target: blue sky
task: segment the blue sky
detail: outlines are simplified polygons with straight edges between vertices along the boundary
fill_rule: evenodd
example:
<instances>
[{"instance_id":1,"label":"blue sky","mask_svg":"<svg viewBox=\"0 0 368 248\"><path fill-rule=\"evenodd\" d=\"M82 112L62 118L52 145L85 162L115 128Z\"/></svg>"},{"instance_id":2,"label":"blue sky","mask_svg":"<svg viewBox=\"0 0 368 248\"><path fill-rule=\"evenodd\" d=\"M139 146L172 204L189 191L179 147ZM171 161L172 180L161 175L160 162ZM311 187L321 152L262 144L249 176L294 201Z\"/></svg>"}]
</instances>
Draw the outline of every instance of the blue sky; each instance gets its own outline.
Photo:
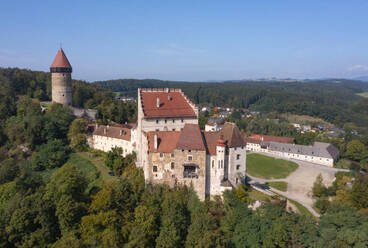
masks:
<instances>
[{"instance_id":1,"label":"blue sky","mask_svg":"<svg viewBox=\"0 0 368 248\"><path fill-rule=\"evenodd\" d=\"M353 77L368 75L368 0L337 0L279 1L275 0L245 1L218 0L206 1L195 0L169 1L150 0L100 1L12 1L1 1L0 10L0 66L26 68L47 71L61 43L73 67L73 78L91 81L122 78L154 78L170 80L218 80L271 77L296 78Z\"/></svg>"}]
</instances>

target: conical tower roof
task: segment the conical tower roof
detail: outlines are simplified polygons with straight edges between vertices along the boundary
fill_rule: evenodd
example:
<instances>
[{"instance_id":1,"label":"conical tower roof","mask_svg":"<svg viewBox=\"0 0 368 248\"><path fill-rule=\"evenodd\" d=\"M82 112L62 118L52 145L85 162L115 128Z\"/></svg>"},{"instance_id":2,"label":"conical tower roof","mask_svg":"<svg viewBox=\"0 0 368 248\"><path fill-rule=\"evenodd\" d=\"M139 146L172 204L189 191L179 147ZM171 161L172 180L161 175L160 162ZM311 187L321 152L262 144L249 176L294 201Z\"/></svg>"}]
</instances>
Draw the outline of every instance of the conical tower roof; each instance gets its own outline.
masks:
<instances>
[{"instance_id":1,"label":"conical tower roof","mask_svg":"<svg viewBox=\"0 0 368 248\"><path fill-rule=\"evenodd\" d=\"M50 68L72 68L62 48L60 48L51 65Z\"/></svg>"}]
</instances>

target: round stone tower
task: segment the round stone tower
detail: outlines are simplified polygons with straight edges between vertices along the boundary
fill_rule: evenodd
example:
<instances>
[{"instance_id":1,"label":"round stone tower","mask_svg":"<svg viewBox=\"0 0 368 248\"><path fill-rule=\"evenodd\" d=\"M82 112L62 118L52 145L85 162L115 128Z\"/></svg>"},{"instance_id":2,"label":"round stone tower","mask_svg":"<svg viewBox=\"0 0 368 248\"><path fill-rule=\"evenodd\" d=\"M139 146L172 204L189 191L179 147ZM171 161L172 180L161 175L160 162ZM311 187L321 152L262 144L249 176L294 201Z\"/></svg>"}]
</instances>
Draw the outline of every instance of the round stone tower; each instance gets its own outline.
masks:
<instances>
[{"instance_id":1,"label":"round stone tower","mask_svg":"<svg viewBox=\"0 0 368 248\"><path fill-rule=\"evenodd\" d=\"M50 71L52 76L52 101L58 103L69 106L73 105L72 104L72 82L71 78L72 68L62 48L61 47L57 54L50 67Z\"/></svg>"}]
</instances>

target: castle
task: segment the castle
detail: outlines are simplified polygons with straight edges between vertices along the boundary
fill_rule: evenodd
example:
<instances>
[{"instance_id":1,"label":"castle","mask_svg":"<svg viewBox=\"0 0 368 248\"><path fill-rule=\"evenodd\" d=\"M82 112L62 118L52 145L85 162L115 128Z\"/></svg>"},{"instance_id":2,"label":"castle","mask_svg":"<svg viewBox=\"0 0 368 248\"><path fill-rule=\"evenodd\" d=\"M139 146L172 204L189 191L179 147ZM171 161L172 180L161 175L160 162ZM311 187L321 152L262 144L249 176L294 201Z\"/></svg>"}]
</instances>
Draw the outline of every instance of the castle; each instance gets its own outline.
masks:
<instances>
[{"instance_id":1,"label":"castle","mask_svg":"<svg viewBox=\"0 0 368 248\"><path fill-rule=\"evenodd\" d=\"M198 123L198 107L189 100L180 89L166 89L138 89L138 118L136 124L114 125L115 126L93 124L93 135L87 140L90 147L107 152L116 147L122 148L123 156L136 152L137 156L136 166L143 168L146 183L164 183L170 186L181 185L192 186L201 200L221 194L224 190L233 188L245 182L246 172L246 144L235 124L231 123L224 123L221 130L207 131L200 130ZM71 107L72 103L72 82L71 78L72 68L61 47L50 67L50 71L52 75L52 101ZM75 113L84 112L87 110L72 108Z\"/></svg>"},{"instance_id":2,"label":"castle","mask_svg":"<svg viewBox=\"0 0 368 248\"><path fill-rule=\"evenodd\" d=\"M122 148L124 156L132 152L136 152L137 156L136 166L143 169L146 183L158 184L163 183L173 187L177 185L185 185L193 187L201 200L217 195L221 195L224 190L231 189L245 182L246 173L246 144L237 126L233 123L225 123L220 131L201 131L198 124L198 109L184 94L180 89L138 89L138 118L136 124L117 125L111 126L96 125L92 136L88 143L92 148L107 151L115 147Z\"/></svg>"}]
</instances>

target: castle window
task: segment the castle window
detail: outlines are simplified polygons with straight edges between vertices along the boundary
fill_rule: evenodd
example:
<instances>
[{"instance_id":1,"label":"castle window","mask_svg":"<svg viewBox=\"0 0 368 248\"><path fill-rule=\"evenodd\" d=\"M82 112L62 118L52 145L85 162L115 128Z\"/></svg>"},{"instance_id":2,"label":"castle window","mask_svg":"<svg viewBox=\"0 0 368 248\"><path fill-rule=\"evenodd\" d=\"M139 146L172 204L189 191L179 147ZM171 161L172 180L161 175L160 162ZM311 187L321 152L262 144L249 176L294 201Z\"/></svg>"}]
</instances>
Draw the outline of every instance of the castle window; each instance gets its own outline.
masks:
<instances>
[{"instance_id":1,"label":"castle window","mask_svg":"<svg viewBox=\"0 0 368 248\"><path fill-rule=\"evenodd\" d=\"M153 172L157 172L157 166L153 166Z\"/></svg>"},{"instance_id":2,"label":"castle window","mask_svg":"<svg viewBox=\"0 0 368 248\"><path fill-rule=\"evenodd\" d=\"M160 157L162 158L163 157L163 153L160 153Z\"/></svg>"},{"instance_id":3,"label":"castle window","mask_svg":"<svg viewBox=\"0 0 368 248\"><path fill-rule=\"evenodd\" d=\"M175 123L175 119L173 119L172 122Z\"/></svg>"},{"instance_id":4,"label":"castle window","mask_svg":"<svg viewBox=\"0 0 368 248\"><path fill-rule=\"evenodd\" d=\"M182 118L181 120L182 124L184 121Z\"/></svg>"},{"instance_id":5,"label":"castle window","mask_svg":"<svg viewBox=\"0 0 368 248\"><path fill-rule=\"evenodd\" d=\"M237 149L235 146L234 150L236 151Z\"/></svg>"},{"instance_id":6,"label":"castle window","mask_svg":"<svg viewBox=\"0 0 368 248\"><path fill-rule=\"evenodd\" d=\"M156 124L160 123L159 122L158 118L156 121Z\"/></svg>"},{"instance_id":7,"label":"castle window","mask_svg":"<svg viewBox=\"0 0 368 248\"><path fill-rule=\"evenodd\" d=\"M174 153L171 153L171 157L173 158L174 157Z\"/></svg>"},{"instance_id":8,"label":"castle window","mask_svg":"<svg viewBox=\"0 0 368 248\"><path fill-rule=\"evenodd\" d=\"M220 168L220 159L218 162L218 168Z\"/></svg>"},{"instance_id":9,"label":"castle window","mask_svg":"<svg viewBox=\"0 0 368 248\"><path fill-rule=\"evenodd\" d=\"M236 169L239 170L240 169L240 165L236 165Z\"/></svg>"},{"instance_id":10,"label":"castle window","mask_svg":"<svg viewBox=\"0 0 368 248\"><path fill-rule=\"evenodd\" d=\"M160 130L158 129L154 130L157 132Z\"/></svg>"},{"instance_id":11,"label":"castle window","mask_svg":"<svg viewBox=\"0 0 368 248\"><path fill-rule=\"evenodd\" d=\"M236 185L238 182L238 178L236 178Z\"/></svg>"},{"instance_id":12,"label":"castle window","mask_svg":"<svg viewBox=\"0 0 368 248\"><path fill-rule=\"evenodd\" d=\"M214 168L214 162L216 161L212 160L212 168Z\"/></svg>"},{"instance_id":13,"label":"castle window","mask_svg":"<svg viewBox=\"0 0 368 248\"><path fill-rule=\"evenodd\" d=\"M187 157L188 161L192 161L193 159L193 157L191 156L189 156Z\"/></svg>"},{"instance_id":14,"label":"castle window","mask_svg":"<svg viewBox=\"0 0 368 248\"><path fill-rule=\"evenodd\" d=\"M176 131L175 127L174 129L173 127L172 131Z\"/></svg>"},{"instance_id":15,"label":"castle window","mask_svg":"<svg viewBox=\"0 0 368 248\"><path fill-rule=\"evenodd\" d=\"M172 178L175 178L175 175L173 173Z\"/></svg>"},{"instance_id":16,"label":"castle window","mask_svg":"<svg viewBox=\"0 0 368 248\"><path fill-rule=\"evenodd\" d=\"M188 152L191 152L191 150L188 150Z\"/></svg>"},{"instance_id":17,"label":"castle window","mask_svg":"<svg viewBox=\"0 0 368 248\"><path fill-rule=\"evenodd\" d=\"M165 118L165 123L167 123L167 120Z\"/></svg>"},{"instance_id":18,"label":"castle window","mask_svg":"<svg viewBox=\"0 0 368 248\"><path fill-rule=\"evenodd\" d=\"M236 154L238 155L236 157L238 161L240 158L240 154Z\"/></svg>"},{"instance_id":19,"label":"castle window","mask_svg":"<svg viewBox=\"0 0 368 248\"><path fill-rule=\"evenodd\" d=\"M223 160L221 160L221 168L223 168Z\"/></svg>"},{"instance_id":20,"label":"castle window","mask_svg":"<svg viewBox=\"0 0 368 248\"><path fill-rule=\"evenodd\" d=\"M171 162L171 169L174 169L175 165L174 162Z\"/></svg>"}]
</instances>

